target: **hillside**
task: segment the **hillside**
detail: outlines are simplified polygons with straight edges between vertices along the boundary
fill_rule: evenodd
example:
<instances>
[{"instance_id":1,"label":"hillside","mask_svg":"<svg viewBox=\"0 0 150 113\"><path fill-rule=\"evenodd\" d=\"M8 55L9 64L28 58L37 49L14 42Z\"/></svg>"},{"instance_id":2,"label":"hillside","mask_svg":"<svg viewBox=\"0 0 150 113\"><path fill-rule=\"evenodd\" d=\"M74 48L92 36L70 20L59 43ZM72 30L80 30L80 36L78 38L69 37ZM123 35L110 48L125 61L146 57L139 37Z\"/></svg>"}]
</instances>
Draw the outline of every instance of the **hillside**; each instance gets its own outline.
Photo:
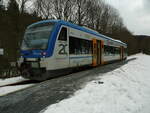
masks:
<instances>
[{"instance_id":1,"label":"hillside","mask_svg":"<svg viewBox=\"0 0 150 113\"><path fill-rule=\"evenodd\" d=\"M137 41L136 42L138 46L137 47L138 52L142 52L148 54L150 54L150 36L142 35L136 35L134 36Z\"/></svg>"}]
</instances>

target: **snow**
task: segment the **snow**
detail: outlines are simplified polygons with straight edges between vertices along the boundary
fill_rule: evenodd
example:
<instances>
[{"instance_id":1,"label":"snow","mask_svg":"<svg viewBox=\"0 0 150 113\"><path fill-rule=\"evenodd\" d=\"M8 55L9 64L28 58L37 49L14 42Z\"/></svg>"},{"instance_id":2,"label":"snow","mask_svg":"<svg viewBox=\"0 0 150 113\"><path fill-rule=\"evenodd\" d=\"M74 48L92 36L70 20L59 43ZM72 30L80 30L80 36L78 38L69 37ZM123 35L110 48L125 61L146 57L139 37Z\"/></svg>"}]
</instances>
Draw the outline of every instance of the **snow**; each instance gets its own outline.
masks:
<instances>
[{"instance_id":1,"label":"snow","mask_svg":"<svg viewBox=\"0 0 150 113\"><path fill-rule=\"evenodd\" d=\"M1 87L0 90L0 96L3 96L10 93L15 92L22 89L32 86L34 84L30 84L26 85L22 85L12 86Z\"/></svg>"},{"instance_id":2,"label":"snow","mask_svg":"<svg viewBox=\"0 0 150 113\"><path fill-rule=\"evenodd\" d=\"M96 80L90 82L82 89L78 91L71 97L67 99L63 100L58 103L48 106L45 111L41 111L41 113L149 113L150 111L150 106L149 108L150 102L150 56L142 54L138 54L128 58L129 62L121 67L114 70L103 75L99 75ZM134 59L135 60L130 60L130 59Z\"/></svg>"},{"instance_id":3,"label":"snow","mask_svg":"<svg viewBox=\"0 0 150 113\"><path fill-rule=\"evenodd\" d=\"M21 77L13 77L15 78L1 79L0 80L0 96L4 96L5 95L19 90L32 86L33 84L22 85L10 86L5 86L10 84L22 82L28 80Z\"/></svg>"},{"instance_id":4,"label":"snow","mask_svg":"<svg viewBox=\"0 0 150 113\"><path fill-rule=\"evenodd\" d=\"M0 79L0 86L2 86L15 83L20 82L28 80L22 77L14 77L12 78L4 79Z\"/></svg>"}]
</instances>

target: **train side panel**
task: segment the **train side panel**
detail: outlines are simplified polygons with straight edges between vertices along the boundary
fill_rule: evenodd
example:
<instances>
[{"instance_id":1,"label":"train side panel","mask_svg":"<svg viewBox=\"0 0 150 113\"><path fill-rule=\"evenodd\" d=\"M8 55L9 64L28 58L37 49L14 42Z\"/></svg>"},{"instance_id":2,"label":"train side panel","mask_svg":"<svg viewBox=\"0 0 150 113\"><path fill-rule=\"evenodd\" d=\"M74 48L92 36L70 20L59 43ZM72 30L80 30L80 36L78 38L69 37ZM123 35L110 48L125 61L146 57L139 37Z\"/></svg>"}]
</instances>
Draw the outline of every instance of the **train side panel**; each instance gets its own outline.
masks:
<instances>
[{"instance_id":1,"label":"train side panel","mask_svg":"<svg viewBox=\"0 0 150 113\"><path fill-rule=\"evenodd\" d=\"M55 69L59 69L68 68L69 66L69 47L68 32L68 27L66 26L61 26L58 34L56 39L57 39L55 44L54 55L55 66L56 64Z\"/></svg>"},{"instance_id":2,"label":"train side panel","mask_svg":"<svg viewBox=\"0 0 150 113\"><path fill-rule=\"evenodd\" d=\"M92 63L92 44L91 35L87 33L73 28L70 28L68 29L69 33L69 62L70 67L77 67L87 65L91 65Z\"/></svg>"}]
</instances>

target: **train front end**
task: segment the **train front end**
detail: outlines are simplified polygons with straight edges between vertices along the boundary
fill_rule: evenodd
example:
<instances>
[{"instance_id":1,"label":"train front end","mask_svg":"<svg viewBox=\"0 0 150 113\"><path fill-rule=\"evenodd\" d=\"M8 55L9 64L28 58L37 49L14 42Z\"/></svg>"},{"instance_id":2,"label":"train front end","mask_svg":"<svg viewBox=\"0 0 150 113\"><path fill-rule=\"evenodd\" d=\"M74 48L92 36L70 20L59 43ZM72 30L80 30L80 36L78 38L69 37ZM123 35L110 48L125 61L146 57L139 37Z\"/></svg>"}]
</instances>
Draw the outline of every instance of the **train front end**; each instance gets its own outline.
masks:
<instances>
[{"instance_id":1,"label":"train front end","mask_svg":"<svg viewBox=\"0 0 150 113\"><path fill-rule=\"evenodd\" d=\"M47 58L51 57L53 52L52 52L54 48L53 49L54 44L53 37L54 33L53 32L55 25L55 23L50 22L46 22L44 23L39 23L31 25L27 28L25 33L24 36L21 47L21 56L18 62L19 62L21 75L22 76L25 78L28 78L34 80L39 80L39 81L47 79L47 75L46 70L47 64L45 60Z\"/></svg>"}]
</instances>

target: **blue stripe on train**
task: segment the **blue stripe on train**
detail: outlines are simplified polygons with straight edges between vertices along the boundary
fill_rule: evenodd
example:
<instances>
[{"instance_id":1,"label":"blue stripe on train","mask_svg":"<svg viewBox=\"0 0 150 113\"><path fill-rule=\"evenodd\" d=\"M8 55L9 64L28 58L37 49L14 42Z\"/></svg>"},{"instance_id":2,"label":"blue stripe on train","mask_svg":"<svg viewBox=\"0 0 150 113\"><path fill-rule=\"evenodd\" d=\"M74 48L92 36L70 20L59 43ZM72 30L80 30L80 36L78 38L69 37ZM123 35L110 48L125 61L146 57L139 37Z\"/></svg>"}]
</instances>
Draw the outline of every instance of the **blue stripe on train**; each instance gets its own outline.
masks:
<instances>
[{"instance_id":1,"label":"blue stripe on train","mask_svg":"<svg viewBox=\"0 0 150 113\"><path fill-rule=\"evenodd\" d=\"M74 59L87 58L92 58L92 56L75 56L73 57L69 57L70 59Z\"/></svg>"}]
</instances>

